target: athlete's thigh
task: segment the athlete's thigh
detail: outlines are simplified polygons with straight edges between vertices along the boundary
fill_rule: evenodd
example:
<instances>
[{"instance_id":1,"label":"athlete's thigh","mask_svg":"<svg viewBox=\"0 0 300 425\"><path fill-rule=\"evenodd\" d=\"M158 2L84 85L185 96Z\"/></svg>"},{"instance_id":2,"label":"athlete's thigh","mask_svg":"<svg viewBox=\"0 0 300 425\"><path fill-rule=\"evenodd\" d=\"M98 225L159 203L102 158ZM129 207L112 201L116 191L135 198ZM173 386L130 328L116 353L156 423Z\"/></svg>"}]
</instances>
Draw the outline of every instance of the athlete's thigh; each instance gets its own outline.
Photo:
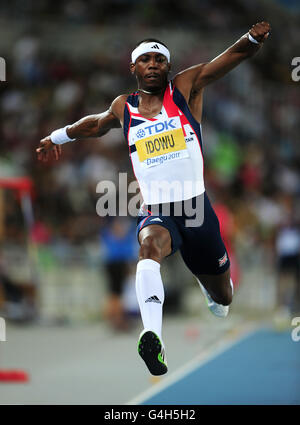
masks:
<instances>
[{"instance_id":1,"label":"athlete's thigh","mask_svg":"<svg viewBox=\"0 0 300 425\"><path fill-rule=\"evenodd\" d=\"M223 241L217 236L215 235L210 238L201 238L201 236L195 239L191 238L188 242L184 239L181 249L181 255L185 264L192 273L197 276L202 275L211 275L216 276L224 274L229 269L230 265L229 256Z\"/></svg>"},{"instance_id":2,"label":"athlete's thigh","mask_svg":"<svg viewBox=\"0 0 300 425\"><path fill-rule=\"evenodd\" d=\"M185 228L183 232L183 242L180 249L182 257L186 265L194 275L220 275L226 272L230 265L229 256L221 236L219 223L218 219L211 206L207 196L205 196L204 209L204 220L202 225L198 227Z\"/></svg>"}]
</instances>

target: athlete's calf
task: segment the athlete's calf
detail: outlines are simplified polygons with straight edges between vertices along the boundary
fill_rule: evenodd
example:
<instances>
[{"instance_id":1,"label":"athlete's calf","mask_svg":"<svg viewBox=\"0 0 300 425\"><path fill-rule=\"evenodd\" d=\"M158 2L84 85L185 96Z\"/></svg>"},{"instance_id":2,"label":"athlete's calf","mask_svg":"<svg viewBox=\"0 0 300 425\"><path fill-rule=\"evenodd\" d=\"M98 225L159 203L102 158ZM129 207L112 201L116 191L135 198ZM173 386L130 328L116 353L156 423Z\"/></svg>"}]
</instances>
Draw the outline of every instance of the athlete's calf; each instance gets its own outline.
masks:
<instances>
[{"instance_id":1,"label":"athlete's calf","mask_svg":"<svg viewBox=\"0 0 300 425\"><path fill-rule=\"evenodd\" d=\"M223 273L218 275L201 275L197 276L197 278L208 292L212 299L217 303L226 306L230 305L232 301L233 297L233 289L230 277L230 268Z\"/></svg>"}]
</instances>

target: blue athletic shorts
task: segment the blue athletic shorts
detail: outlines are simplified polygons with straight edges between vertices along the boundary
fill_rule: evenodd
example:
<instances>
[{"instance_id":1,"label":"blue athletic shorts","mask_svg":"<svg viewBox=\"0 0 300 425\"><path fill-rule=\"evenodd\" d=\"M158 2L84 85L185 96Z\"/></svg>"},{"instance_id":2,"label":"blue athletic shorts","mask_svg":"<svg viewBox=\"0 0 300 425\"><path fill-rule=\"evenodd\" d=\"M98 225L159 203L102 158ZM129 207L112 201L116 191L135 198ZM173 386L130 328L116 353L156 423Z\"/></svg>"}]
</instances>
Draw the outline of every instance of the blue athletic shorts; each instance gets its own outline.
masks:
<instances>
[{"instance_id":1,"label":"blue athletic shorts","mask_svg":"<svg viewBox=\"0 0 300 425\"><path fill-rule=\"evenodd\" d=\"M182 202L182 212L179 216L175 209L175 203L168 204L169 212L165 213L166 204L148 206L143 204L139 212L137 220L137 238L140 231L147 226L154 224L160 225L168 229L171 236L172 246L171 256L179 249L186 265L194 275L207 274L219 274L223 273L229 268L230 264L229 256L221 236L219 222L205 191L200 197L193 198L190 200L192 208L196 209L196 205L202 205L203 215L202 223L196 227L187 226L186 220L192 220L196 216L191 216L189 210L185 209Z\"/></svg>"}]
</instances>

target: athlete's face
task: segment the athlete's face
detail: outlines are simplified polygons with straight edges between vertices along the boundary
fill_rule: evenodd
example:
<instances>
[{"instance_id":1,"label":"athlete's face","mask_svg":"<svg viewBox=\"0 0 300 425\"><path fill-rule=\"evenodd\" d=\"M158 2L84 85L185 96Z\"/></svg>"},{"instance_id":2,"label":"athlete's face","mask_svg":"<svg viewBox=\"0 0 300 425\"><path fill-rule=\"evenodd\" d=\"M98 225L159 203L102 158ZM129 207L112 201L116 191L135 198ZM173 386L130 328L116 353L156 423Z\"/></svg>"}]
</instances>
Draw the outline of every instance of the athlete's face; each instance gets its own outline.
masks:
<instances>
[{"instance_id":1,"label":"athlete's face","mask_svg":"<svg viewBox=\"0 0 300 425\"><path fill-rule=\"evenodd\" d=\"M158 89L164 87L167 81L168 74L170 70L170 65L167 60L165 56L159 53L150 52L142 55L137 58L135 64L131 63L130 66L131 73L136 75L137 80L139 88L148 89Z\"/></svg>"}]
</instances>

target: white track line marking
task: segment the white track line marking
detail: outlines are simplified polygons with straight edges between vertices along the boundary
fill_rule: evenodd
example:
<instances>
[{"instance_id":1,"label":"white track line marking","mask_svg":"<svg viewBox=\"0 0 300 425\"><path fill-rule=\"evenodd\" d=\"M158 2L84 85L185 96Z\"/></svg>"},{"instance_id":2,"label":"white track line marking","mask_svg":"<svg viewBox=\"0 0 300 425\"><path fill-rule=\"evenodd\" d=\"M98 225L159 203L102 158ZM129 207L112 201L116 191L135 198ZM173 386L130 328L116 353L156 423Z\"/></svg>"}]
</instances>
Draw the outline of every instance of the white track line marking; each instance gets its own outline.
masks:
<instances>
[{"instance_id":1,"label":"white track line marking","mask_svg":"<svg viewBox=\"0 0 300 425\"><path fill-rule=\"evenodd\" d=\"M178 369L168 377L163 379L161 383L156 384L128 402L124 405L137 405L142 403L186 376L187 375L194 370L215 358L237 343L241 341L262 327L262 324L249 323L232 330L234 330L234 335L228 335L217 342L190 361Z\"/></svg>"}]
</instances>

